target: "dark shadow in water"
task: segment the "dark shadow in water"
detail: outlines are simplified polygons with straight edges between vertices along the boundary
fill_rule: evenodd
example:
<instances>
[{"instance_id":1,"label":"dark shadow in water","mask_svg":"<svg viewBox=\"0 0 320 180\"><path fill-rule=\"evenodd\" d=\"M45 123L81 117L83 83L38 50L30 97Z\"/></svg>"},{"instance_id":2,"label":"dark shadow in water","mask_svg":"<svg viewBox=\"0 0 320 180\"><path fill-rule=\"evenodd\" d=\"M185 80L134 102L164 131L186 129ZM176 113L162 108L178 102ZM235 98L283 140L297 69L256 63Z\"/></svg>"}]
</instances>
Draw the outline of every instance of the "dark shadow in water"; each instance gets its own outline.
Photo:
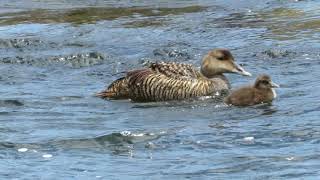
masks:
<instances>
[{"instance_id":1,"label":"dark shadow in water","mask_svg":"<svg viewBox=\"0 0 320 180\"><path fill-rule=\"evenodd\" d=\"M19 64L37 66L46 66L61 65L74 68L88 67L100 64L103 64L104 62L109 60L108 57L98 52L86 52L88 53L83 53L67 55L64 55L44 57L35 58L31 56L25 56L5 57L1 59L0 58L0 63L7 64Z\"/></svg>"},{"instance_id":2,"label":"dark shadow in water","mask_svg":"<svg viewBox=\"0 0 320 180\"><path fill-rule=\"evenodd\" d=\"M280 49L272 48L274 49L269 49L259 53L254 54L253 57L257 57L265 59L267 58L274 59L287 58L291 58L297 56L297 52L296 52L292 50Z\"/></svg>"},{"instance_id":3,"label":"dark shadow in water","mask_svg":"<svg viewBox=\"0 0 320 180\"><path fill-rule=\"evenodd\" d=\"M0 100L0 107L16 106L22 106L25 105L21 102L17 100Z\"/></svg>"},{"instance_id":4,"label":"dark shadow in water","mask_svg":"<svg viewBox=\"0 0 320 180\"><path fill-rule=\"evenodd\" d=\"M232 111L234 113L230 114L227 114L228 118L234 120L248 120L261 116L269 116L277 112L278 111L277 108L270 103L265 103L263 104L259 104L257 105L244 107L230 106L228 111Z\"/></svg>"},{"instance_id":5,"label":"dark shadow in water","mask_svg":"<svg viewBox=\"0 0 320 180\"><path fill-rule=\"evenodd\" d=\"M211 96L199 97L185 100L179 101L172 101L154 102L143 102L145 103L137 102L133 102L134 104L135 105L131 107L133 108L143 108L141 109L160 107L188 107L201 106L205 106L209 104L212 105L221 105L223 102L223 98L226 96L224 95L222 96Z\"/></svg>"},{"instance_id":6,"label":"dark shadow in water","mask_svg":"<svg viewBox=\"0 0 320 180\"><path fill-rule=\"evenodd\" d=\"M27 47L38 47L43 45L44 43L44 42L38 39L22 38L20 39L0 39L0 48L12 48L19 49ZM55 43L54 45L56 45Z\"/></svg>"},{"instance_id":7,"label":"dark shadow in water","mask_svg":"<svg viewBox=\"0 0 320 180\"><path fill-rule=\"evenodd\" d=\"M190 55L190 53L192 45L190 43L184 42L171 42L161 47L157 48L153 50L153 55L157 58L161 59L161 61L172 60L172 59L175 61L180 61L182 60L184 62L193 58L191 53Z\"/></svg>"},{"instance_id":8,"label":"dark shadow in water","mask_svg":"<svg viewBox=\"0 0 320 180\"><path fill-rule=\"evenodd\" d=\"M271 105L273 104L262 104L260 105L259 105L255 108L262 110L261 115L271 115L277 112L278 110L273 106Z\"/></svg>"}]
</instances>

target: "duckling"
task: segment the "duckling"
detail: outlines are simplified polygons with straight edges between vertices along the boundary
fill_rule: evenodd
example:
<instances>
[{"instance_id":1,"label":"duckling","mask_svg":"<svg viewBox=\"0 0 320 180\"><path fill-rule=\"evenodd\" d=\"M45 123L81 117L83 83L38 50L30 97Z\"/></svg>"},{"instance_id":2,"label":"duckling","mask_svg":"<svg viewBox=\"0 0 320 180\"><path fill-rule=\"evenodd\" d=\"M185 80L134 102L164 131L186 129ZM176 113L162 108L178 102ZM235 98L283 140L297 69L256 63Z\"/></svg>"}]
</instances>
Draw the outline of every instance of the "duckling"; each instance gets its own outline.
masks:
<instances>
[{"instance_id":1,"label":"duckling","mask_svg":"<svg viewBox=\"0 0 320 180\"><path fill-rule=\"evenodd\" d=\"M236 73L245 76L251 76L251 74L235 63L233 56L227 49L214 49L204 56L201 67L199 71L190 64L170 63L160 62L162 63L153 63L147 68L128 72L126 76L114 81L106 90L97 94L97 96L104 98L119 99L130 99L134 101L157 101L180 100L196 97L213 95L230 89L230 85L228 80L222 73Z\"/></svg>"},{"instance_id":2,"label":"duckling","mask_svg":"<svg viewBox=\"0 0 320 180\"><path fill-rule=\"evenodd\" d=\"M271 79L270 76L263 74L258 77L255 82L253 86L246 86L232 92L229 96L225 98L225 103L228 104L238 106L248 106L263 103L269 103L273 101L277 96L275 90L272 88L279 88L279 85L275 84Z\"/></svg>"}]
</instances>

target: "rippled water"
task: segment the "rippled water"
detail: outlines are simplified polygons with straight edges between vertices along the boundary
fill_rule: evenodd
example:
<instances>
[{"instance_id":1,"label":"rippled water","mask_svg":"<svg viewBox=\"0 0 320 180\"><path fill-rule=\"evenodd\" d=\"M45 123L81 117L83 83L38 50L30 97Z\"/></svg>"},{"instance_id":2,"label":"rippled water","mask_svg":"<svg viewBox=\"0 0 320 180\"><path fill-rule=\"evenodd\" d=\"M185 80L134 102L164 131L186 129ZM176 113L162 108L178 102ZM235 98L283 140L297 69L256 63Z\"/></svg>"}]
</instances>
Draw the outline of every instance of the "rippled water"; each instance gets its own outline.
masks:
<instances>
[{"instance_id":1,"label":"rippled water","mask_svg":"<svg viewBox=\"0 0 320 180\"><path fill-rule=\"evenodd\" d=\"M225 1L220 0L146 1L47 1L0 1L0 8L0 160L0 179L187 179L318 179L320 175L319 127L320 103L319 97L320 61L320 20L320 2L311 0ZM227 75L234 87L252 82L259 73L268 73L282 87L277 90L278 97L272 105L262 105L244 108L228 107L210 100L160 103L132 103L128 101L107 101L92 96L121 75L127 70L142 67L146 62L160 60L183 62L199 66L201 58L209 49L222 47L230 49L238 62L254 75L250 78L233 75Z\"/></svg>"}]
</instances>

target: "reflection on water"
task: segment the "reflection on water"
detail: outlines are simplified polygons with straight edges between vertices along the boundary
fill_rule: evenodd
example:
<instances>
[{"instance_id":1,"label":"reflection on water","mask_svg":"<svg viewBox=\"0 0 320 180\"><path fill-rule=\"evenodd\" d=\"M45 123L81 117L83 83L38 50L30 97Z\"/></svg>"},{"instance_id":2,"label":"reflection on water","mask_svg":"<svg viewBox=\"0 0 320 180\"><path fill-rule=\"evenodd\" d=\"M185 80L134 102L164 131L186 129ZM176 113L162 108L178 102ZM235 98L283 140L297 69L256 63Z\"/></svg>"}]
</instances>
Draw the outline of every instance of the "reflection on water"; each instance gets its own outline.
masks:
<instances>
[{"instance_id":1,"label":"reflection on water","mask_svg":"<svg viewBox=\"0 0 320 180\"><path fill-rule=\"evenodd\" d=\"M275 9L264 11L251 12L235 13L229 15L218 20L217 27L226 28L232 28L236 27L245 28L265 28L271 32L271 36L265 36L268 37L275 38L278 40L284 40L295 39L297 34L302 35L313 35L314 31L319 32L319 20L318 10L305 12L305 11L299 9L283 8L275 8Z\"/></svg>"},{"instance_id":2,"label":"reflection on water","mask_svg":"<svg viewBox=\"0 0 320 180\"><path fill-rule=\"evenodd\" d=\"M319 109L319 41L319 1L307 1L250 0L244 1L200 0L162 1L75 1L42 1L14 1L0 2L0 157L0 179L129 179L291 179L317 179L319 175ZM202 57L210 49L218 47L230 49L236 60L252 73L254 77L243 77L231 74L226 75L234 88L252 83L258 74L267 73L282 86L277 91L278 97L273 103L242 108L224 105L221 100L213 97L204 97L193 100L152 103L133 103L129 100L109 101L97 98L93 95L129 70L142 67L154 61L174 61L193 64L198 67Z\"/></svg>"},{"instance_id":3,"label":"reflection on water","mask_svg":"<svg viewBox=\"0 0 320 180\"><path fill-rule=\"evenodd\" d=\"M102 8L94 7L77 9L63 10L42 10L44 9L10 13L2 14L0 17L0 25L8 25L24 23L71 23L76 24L91 23L95 23L101 20L112 20L123 17L146 16L144 17L157 16L177 15L179 14L196 12L203 11L206 7L198 6L186 6L188 7L174 8L154 8L138 7L118 8L100 7Z\"/></svg>"}]
</instances>

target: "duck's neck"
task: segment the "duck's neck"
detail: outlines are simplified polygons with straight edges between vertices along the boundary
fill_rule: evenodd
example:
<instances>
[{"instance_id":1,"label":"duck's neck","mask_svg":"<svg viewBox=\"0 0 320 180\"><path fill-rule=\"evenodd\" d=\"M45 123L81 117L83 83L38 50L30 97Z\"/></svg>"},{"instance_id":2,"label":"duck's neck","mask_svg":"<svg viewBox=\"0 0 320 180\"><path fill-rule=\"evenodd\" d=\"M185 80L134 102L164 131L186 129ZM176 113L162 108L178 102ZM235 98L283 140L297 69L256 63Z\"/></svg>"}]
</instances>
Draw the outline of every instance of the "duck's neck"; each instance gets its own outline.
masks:
<instances>
[{"instance_id":1,"label":"duck's neck","mask_svg":"<svg viewBox=\"0 0 320 180\"><path fill-rule=\"evenodd\" d=\"M218 82L219 86L223 87L227 87L225 88L230 89L231 87L231 86L226 76L221 73L222 74L217 74L211 75L209 76L202 73L201 73L203 77L203 78L207 79L211 81Z\"/></svg>"},{"instance_id":2,"label":"duck's neck","mask_svg":"<svg viewBox=\"0 0 320 180\"><path fill-rule=\"evenodd\" d=\"M217 78L222 79L227 81L226 75L225 77L222 73L220 74L215 74L209 75L201 72L202 76L208 79L213 79Z\"/></svg>"},{"instance_id":3,"label":"duck's neck","mask_svg":"<svg viewBox=\"0 0 320 180\"><path fill-rule=\"evenodd\" d=\"M225 79L228 80L225 78L227 77L222 74L216 74L208 77L206 77L210 79L217 78Z\"/></svg>"},{"instance_id":4,"label":"duck's neck","mask_svg":"<svg viewBox=\"0 0 320 180\"><path fill-rule=\"evenodd\" d=\"M222 72L215 70L212 69L209 71L206 69L202 67L200 69L200 73L205 77L209 79L216 78L225 78L225 77Z\"/></svg>"}]
</instances>

